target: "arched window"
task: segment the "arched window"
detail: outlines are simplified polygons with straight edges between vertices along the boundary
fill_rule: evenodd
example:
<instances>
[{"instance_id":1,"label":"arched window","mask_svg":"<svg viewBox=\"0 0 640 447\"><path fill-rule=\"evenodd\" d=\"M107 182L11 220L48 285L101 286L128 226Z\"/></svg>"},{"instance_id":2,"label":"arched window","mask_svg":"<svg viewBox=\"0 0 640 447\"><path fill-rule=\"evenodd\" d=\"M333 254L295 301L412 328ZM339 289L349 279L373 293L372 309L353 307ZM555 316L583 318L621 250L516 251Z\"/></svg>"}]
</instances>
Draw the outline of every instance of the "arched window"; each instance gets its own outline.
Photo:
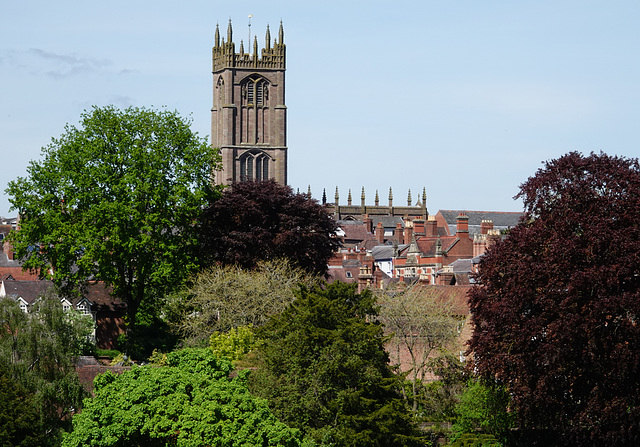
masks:
<instances>
[{"instance_id":1,"label":"arched window","mask_svg":"<svg viewBox=\"0 0 640 447\"><path fill-rule=\"evenodd\" d=\"M259 181L263 181L269 179L269 169L270 157L263 152L247 152L240 156L240 177L241 181L250 181L254 180Z\"/></svg>"},{"instance_id":2,"label":"arched window","mask_svg":"<svg viewBox=\"0 0 640 447\"><path fill-rule=\"evenodd\" d=\"M224 105L225 101L224 82L223 78L220 75L216 84L216 88L218 91L218 102L220 106Z\"/></svg>"},{"instance_id":3,"label":"arched window","mask_svg":"<svg viewBox=\"0 0 640 447\"><path fill-rule=\"evenodd\" d=\"M241 86L242 105L241 112L241 143L258 144L269 143L269 129L268 125L269 103L269 89L270 85L267 79L257 74L253 74L242 81Z\"/></svg>"}]
</instances>

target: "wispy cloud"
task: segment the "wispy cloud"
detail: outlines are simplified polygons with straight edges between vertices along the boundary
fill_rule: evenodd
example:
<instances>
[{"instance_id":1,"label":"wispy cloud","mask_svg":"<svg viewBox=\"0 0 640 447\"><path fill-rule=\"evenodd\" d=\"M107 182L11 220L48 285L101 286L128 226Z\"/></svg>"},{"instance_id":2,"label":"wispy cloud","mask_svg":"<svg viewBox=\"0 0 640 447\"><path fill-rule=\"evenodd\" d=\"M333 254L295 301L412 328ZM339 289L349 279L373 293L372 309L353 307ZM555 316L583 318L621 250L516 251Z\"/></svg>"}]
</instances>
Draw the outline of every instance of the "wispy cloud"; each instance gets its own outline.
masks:
<instances>
[{"instance_id":1,"label":"wispy cloud","mask_svg":"<svg viewBox=\"0 0 640 447\"><path fill-rule=\"evenodd\" d=\"M57 79L71 77L75 75L84 74L100 71L112 65L112 62L107 59L96 59L76 54L60 54L51 52L36 48L28 49L28 54L41 61L45 61L45 65L40 67L46 75Z\"/></svg>"},{"instance_id":2,"label":"wispy cloud","mask_svg":"<svg viewBox=\"0 0 640 447\"><path fill-rule=\"evenodd\" d=\"M0 54L0 65L14 68L36 76L45 76L54 79L62 79L71 78L75 76L93 74L128 74L136 71L131 68L115 67L113 61L105 58L100 59L76 53L58 53L39 48L31 48L25 51L9 50Z\"/></svg>"}]
</instances>

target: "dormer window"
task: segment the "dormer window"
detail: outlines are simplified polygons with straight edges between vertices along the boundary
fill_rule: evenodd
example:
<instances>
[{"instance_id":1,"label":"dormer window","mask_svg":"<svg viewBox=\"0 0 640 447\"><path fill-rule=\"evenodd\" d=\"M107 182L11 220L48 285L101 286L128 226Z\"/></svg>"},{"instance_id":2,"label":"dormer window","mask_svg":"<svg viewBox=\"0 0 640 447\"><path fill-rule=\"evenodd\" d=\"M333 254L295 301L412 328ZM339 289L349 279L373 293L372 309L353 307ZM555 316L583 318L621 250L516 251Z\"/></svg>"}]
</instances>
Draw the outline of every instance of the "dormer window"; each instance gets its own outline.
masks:
<instances>
[{"instance_id":1,"label":"dormer window","mask_svg":"<svg viewBox=\"0 0 640 447\"><path fill-rule=\"evenodd\" d=\"M90 304L85 300L84 300L77 304L76 309L78 312L84 315L89 315L90 313Z\"/></svg>"}]
</instances>

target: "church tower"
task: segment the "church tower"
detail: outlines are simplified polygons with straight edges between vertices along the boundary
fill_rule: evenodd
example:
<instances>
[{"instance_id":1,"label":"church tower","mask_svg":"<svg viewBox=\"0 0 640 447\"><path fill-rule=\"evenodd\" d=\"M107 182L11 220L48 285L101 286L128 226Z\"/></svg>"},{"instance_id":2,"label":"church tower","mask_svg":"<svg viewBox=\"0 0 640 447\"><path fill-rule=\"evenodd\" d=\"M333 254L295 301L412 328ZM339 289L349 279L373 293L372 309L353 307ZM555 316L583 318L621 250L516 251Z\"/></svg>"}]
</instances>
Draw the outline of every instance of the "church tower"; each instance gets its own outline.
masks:
<instances>
[{"instance_id":1,"label":"church tower","mask_svg":"<svg viewBox=\"0 0 640 447\"><path fill-rule=\"evenodd\" d=\"M285 50L283 26L281 21L277 38L272 43L268 25L266 30L265 47L258 51L258 38L254 36L253 49L246 52L242 40L237 54L235 50L230 19L226 39L220 37L219 29L216 25L212 58L213 86L213 104L211 120L211 142L213 147L219 148L222 159L222 170L215 172L215 183L228 185L245 180L264 180L272 178L282 185L287 185L286 107L285 102Z\"/></svg>"}]
</instances>

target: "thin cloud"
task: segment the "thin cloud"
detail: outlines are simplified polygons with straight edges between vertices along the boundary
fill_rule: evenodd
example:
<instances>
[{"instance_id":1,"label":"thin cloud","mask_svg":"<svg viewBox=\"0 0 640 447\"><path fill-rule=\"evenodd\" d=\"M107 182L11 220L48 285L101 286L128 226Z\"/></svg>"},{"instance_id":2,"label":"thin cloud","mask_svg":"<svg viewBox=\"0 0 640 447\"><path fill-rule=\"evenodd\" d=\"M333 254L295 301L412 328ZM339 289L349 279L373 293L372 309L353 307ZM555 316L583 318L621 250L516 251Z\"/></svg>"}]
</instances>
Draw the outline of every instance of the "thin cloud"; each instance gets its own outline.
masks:
<instances>
[{"instance_id":1,"label":"thin cloud","mask_svg":"<svg viewBox=\"0 0 640 447\"><path fill-rule=\"evenodd\" d=\"M63 79L79 75L84 75L94 73L103 72L114 64L108 59L97 59L73 53L56 53L38 48L30 48L29 50L23 51L10 50L0 56L0 64L5 64L28 72L33 75L38 76L44 75L54 79Z\"/></svg>"}]
</instances>

